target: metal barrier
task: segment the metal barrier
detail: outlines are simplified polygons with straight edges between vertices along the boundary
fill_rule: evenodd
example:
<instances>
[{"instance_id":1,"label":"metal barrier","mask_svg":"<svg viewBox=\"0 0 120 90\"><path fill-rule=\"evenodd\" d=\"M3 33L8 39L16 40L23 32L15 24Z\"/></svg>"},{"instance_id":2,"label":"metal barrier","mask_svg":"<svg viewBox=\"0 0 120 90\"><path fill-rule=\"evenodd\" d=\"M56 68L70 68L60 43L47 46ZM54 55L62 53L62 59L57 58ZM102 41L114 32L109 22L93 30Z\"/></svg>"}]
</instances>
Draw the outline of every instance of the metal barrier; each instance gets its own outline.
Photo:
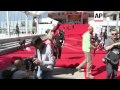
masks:
<instances>
[{"instance_id":1,"label":"metal barrier","mask_svg":"<svg viewBox=\"0 0 120 90\"><path fill-rule=\"evenodd\" d=\"M0 55L6 54L14 51L18 50L20 46L19 41L20 43L20 39L25 39L26 40L26 44L25 42L26 46L29 46L31 42L31 38L35 36L40 36L43 40L46 39L46 35L42 34L44 35L38 35L26 36L22 37L10 38L4 39L0 39Z\"/></svg>"}]
</instances>

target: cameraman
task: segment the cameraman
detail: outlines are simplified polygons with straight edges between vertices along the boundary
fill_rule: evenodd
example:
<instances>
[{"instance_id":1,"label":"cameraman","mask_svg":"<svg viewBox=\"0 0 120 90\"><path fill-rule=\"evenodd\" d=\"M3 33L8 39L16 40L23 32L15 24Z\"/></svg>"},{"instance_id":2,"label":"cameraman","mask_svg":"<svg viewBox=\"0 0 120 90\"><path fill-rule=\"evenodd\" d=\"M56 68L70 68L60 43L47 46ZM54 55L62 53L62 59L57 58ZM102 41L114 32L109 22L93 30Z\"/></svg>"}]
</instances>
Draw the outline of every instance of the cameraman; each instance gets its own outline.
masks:
<instances>
[{"instance_id":1,"label":"cameraman","mask_svg":"<svg viewBox=\"0 0 120 90\"><path fill-rule=\"evenodd\" d=\"M118 67L120 56L120 50L119 46L120 44L120 40L117 35L118 35L118 31L115 29L114 29L110 31L111 35L110 37L105 40L105 44L104 47L106 51L107 49L108 53L107 53L105 58L106 60L106 66L107 74L106 78L109 79L115 79L117 75Z\"/></svg>"},{"instance_id":2,"label":"cameraman","mask_svg":"<svg viewBox=\"0 0 120 90\"><path fill-rule=\"evenodd\" d=\"M5 79L29 79L29 77L28 73L24 70L22 70L22 64L21 60L18 59L14 61L14 66L10 68L3 71L2 74L2 78Z\"/></svg>"},{"instance_id":3,"label":"cameraman","mask_svg":"<svg viewBox=\"0 0 120 90\"><path fill-rule=\"evenodd\" d=\"M52 71L54 67L55 61L55 57L53 56L53 52L51 46L49 44L45 44L43 43L41 38L38 36L34 36L36 37L33 37L31 42L32 44L36 49L35 54L35 59L34 63L38 65L37 68L38 69L34 71L36 71L35 76L34 78L37 79L42 79L40 78L45 79L51 79L52 75Z\"/></svg>"}]
</instances>

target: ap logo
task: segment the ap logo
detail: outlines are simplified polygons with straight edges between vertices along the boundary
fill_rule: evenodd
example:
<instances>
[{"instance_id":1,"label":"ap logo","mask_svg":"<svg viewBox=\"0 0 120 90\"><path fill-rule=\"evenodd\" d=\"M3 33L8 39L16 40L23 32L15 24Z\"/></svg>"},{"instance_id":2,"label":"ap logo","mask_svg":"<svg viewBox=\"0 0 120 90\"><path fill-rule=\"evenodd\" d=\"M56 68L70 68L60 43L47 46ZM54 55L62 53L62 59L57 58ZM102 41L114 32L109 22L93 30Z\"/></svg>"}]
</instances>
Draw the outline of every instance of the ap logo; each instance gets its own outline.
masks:
<instances>
[{"instance_id":1,"label":"ap logo","mask_svg":"<svg viewBox=\"0 0 120 90\"><path fill-rule=\"evenodd\" d=\"M103 21L103 11L94 11L94 21Z\"/></svg>"}]
</instances>

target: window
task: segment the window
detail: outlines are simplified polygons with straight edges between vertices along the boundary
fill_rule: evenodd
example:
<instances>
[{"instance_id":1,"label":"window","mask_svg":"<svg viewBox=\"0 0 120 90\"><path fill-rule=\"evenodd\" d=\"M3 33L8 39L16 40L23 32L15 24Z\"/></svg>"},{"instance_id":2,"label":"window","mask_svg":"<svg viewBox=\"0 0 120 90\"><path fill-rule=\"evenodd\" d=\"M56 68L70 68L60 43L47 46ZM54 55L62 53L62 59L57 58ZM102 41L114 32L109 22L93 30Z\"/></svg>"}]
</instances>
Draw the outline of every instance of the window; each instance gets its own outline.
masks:
<instances>
[{"instance_id":1,"label":"window","mask_svg":"<svg viewBox=\"0 0 120 90\"><path fill-rule=\"evenodd\" d=\"M21 27L25 27L25 21L22 21L21 23Z\"/></svg>"},{"instance_id":2,"label":"window","mask_svg":"<svg viewBox=\"0 0 120 90\"><path fill-rule=\"evenodd\" d=\"M88 24L88 19L83 19L83 24Z\"/></svg>"},{"instance_id":3,"label":"window","mask_svg":"<svg viewBox=\"0 0 120 90\"><path fill-rule=\"evenodd\" d=\"M113 20L116 20L116 14L113 15Z\"/></svg>"},{"instance_id":4,"label":"window","mask_svg":"<svg viewBox=\"0 0 120 90\"><path fill-rule=\"evenodd\" d=\"M94 13L90 13L89 16L90 17L94 17Z\"/></svg>"}]
</instances>

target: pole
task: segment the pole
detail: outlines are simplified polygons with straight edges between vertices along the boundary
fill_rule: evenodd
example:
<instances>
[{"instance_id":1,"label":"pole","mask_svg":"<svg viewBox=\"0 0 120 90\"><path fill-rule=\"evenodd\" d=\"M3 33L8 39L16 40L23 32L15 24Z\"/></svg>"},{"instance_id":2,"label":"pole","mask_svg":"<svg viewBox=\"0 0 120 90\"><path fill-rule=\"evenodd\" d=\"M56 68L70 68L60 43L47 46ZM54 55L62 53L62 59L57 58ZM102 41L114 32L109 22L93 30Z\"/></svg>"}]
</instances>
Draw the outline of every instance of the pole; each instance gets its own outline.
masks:
<instances>
[{"instance_id":1,"label":"pole","mask_svg":"<svg viewBox=\"0 0 120 90\"><path fill-rule=\"evenodd\" d=\"M119 24L118 26L119 20L119 11L117 11L117 15L116 18L117 16L116 21L116 29L119 30Z\"/></svg>"},{"instance_id":2,"label":"pole","mask_svg":"<svg viewBox=\"0 0 120 90\"><path fill-rule=\"evenodd\" d=\"M36 26L36 28L35 26L37 33L36 31L37 35L39 33L38 29L39 31L38 24L38 19L39 21L38 16L35 20Z\"/></svg>"},{"instance_id":3,"label":"pole","mask_svg":"<svg viewBox=\"0 0 120 90\"><path fill-rule=\"evenodd\" d=\"M82 10L81 15L81 24L83 24L83 19L84 15L83 17L84 13Z\"/></svg>"},{"instance_id":4,"label":"pole","mask_svg":"<svg viewBox=\"0 0 120 90\"><path fill-rule=\"evenodd\" d=\"M27 17L28 18L27 14L26 13L26 35L28 32L28 27L27 29L28 23Z\"/></svg>"},{"instance_id":5,"label":"pole","mask_svg":"<svg viewBox=\"0 0 120 90\"><path fill-rule=\"evenodd\" d=\"M110 32L109 29L109 17L107 17L107 35L109 36L110 35L109 32Z\"/></svg>"},{"instance_id":6,"label":"pole","mask_svg":"<svg viewBox=\"0 0 120 90\"><path fill-rule=\"evenodd\" d=\"M7 27L8 35L10 38L10 33L9 22L9 11L6 11L7 23Z\"/></svg>"}]
</instances>

